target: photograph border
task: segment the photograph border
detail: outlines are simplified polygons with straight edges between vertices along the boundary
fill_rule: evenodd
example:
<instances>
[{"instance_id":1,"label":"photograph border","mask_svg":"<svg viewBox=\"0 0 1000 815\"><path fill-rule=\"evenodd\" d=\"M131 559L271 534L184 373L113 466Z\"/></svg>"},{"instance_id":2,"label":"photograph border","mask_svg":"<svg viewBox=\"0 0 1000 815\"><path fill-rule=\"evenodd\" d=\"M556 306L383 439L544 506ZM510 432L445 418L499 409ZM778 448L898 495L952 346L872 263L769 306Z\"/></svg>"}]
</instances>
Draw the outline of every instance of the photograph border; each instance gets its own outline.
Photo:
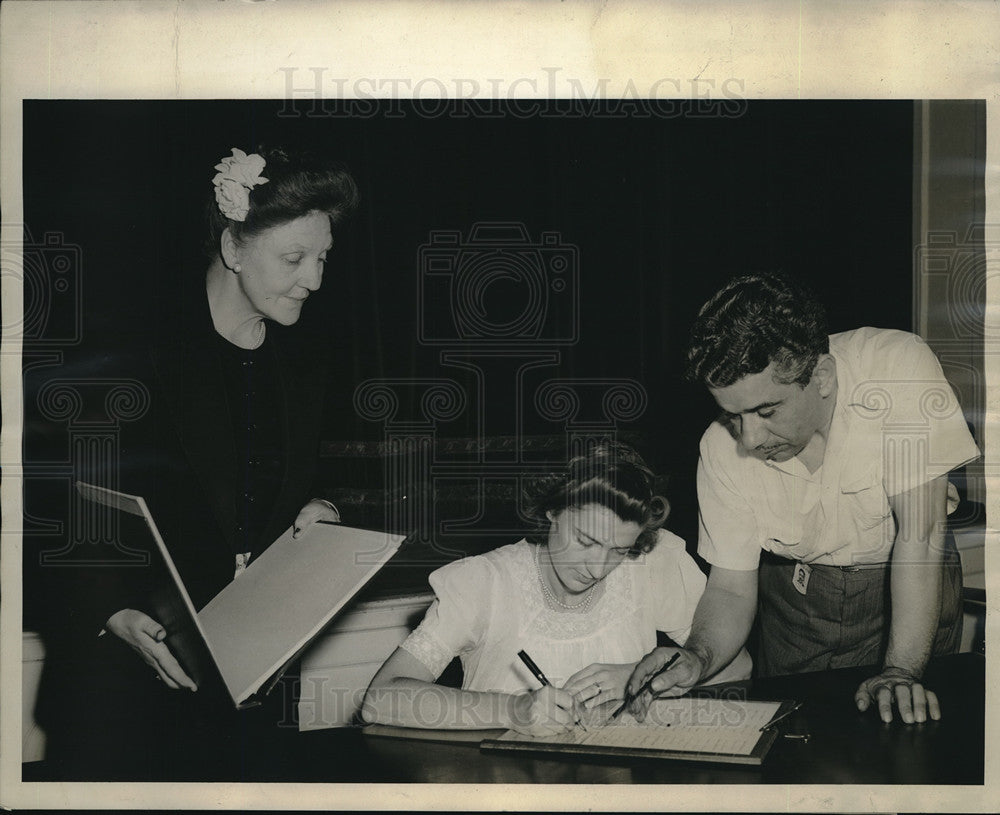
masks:
<instances>
[{"instance_id":1,"label":"photograph border","mask_svg":"<svg viewBox=\"0 0 1000 815\"><path fill-rule=\"evenodd\" d=\"M0 163L3 219L0 237L5 246L21 242L23 204L21 181L23 99L315 99L318 105L341 98L459 98L549 100L565 98L788 99L986 99L986 246L1000 246L1000 54L995 39L1000 13L996 3L770 2L752 4L675 2L508 3L395 2L382 5L281 0L92 0L14 0L0 6ZM697 785L633 786L380 785L228 784L113 784L27 783L20 781L21 551L21 437L23 418L20 340L5 333L0 355L2 391L0 613L0 805L17 808L478 809L745 811L989 811L996 798L1000 757L989 746L998 729L996 697L987 700L986 781L983 787L726 786L724 797ZM985 473L987 497L987 641L995 634L996 565L992 554L1000 534L997 425L1000 390L1000 253L987 252ZM3 326L20 325L23 293L16 264L2 271ZM995 687L996 660L987 660L987 688Z\"/></svg>"}]
</instances>

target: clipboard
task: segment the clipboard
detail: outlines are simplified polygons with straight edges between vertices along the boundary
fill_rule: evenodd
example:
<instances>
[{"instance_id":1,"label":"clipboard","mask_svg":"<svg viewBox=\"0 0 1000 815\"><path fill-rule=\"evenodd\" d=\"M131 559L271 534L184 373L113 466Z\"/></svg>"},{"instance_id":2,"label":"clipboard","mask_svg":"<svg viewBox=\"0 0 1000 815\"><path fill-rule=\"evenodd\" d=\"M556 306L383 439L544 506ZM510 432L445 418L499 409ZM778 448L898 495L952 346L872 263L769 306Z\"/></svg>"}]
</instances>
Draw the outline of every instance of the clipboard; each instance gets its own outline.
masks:
<instances>
[{"instance_id":1,"label":"clipboard","mask_svg":"<svg viewBox=\"0 0 1000 815\"><path fill-rule=\"evenodd\" d=\"M500 738L505 732L502 728L484 729L442 729L407 727L389 725L371 724L364 727L361 732L367 737L381 737L443 743L464 743L472 745L480 745L486 741Z\"/></svg>"},{"instance_id":2,"label":"clipboard","mask_svg":"<svg viewBox=\"0 0 1000 815\"><path fill-rule=\"evenodd\" d=\"M777 728L761 729L793 708L794 702L762 702L686 696L656 700L651 706L645 722L639 723L626 713L615 723L587 730L577 729L559 736L533 737L509 731L498 737L484 740L480 746L484 751L640 758L751 765L761 765L778 735Z\"/></svg>"},{"instance_id":3,"label":"clipboard","mask_svg":"<svg viewBox=\"0 0 1000 815\"><path fill-rule=\"evenodd\" d=\"M293 541L291 527L221 591L200 612L196 610L144 499L82 482L75 483L81 496L120 514L115 526L127 539L127 544L149 553L152 579L147 595L152 613L167 632L166 644L202 693L219 696L239 709L255 706L275 685L288 666L397 551L405 536L318 522Z\"/></svg>"}]
</instances>

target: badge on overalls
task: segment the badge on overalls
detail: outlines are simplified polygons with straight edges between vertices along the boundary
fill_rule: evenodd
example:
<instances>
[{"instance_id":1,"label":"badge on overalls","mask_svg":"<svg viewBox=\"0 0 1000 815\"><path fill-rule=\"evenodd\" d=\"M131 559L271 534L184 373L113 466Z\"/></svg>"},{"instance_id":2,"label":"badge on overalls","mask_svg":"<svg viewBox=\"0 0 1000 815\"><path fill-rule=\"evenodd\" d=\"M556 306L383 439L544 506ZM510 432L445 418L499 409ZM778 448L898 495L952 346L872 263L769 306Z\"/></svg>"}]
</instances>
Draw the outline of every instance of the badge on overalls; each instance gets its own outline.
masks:
<instances>
[{"instance_id":1,"label":"badge on overalls","mask_svg":"<svg viewBox=\"0 0 1000 815\"><path fill-rule=\"evenodd\" d=\"M794 587L801 595L807 595L807 588L811 571L811 567L806 564L800 562L795 565L792 577L792 583Z\"/></svg>"}]
</instances>

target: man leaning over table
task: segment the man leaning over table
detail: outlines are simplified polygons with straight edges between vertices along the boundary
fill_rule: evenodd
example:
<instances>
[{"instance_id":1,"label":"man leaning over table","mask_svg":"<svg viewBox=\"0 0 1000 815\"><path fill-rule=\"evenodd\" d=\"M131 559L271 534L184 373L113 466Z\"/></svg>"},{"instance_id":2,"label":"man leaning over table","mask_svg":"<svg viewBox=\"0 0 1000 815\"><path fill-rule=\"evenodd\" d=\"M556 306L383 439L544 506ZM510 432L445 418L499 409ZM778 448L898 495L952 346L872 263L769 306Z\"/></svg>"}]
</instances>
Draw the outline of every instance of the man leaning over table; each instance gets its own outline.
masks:
<instances>
[{"instance_id":1,"label":"man leaning over table","mask_svg":"<svg viewBox=\"0 0 1000 815\"><path fill-rule=\"evenodd\" d=\"M691 633L675 664L654 679L632 708L641 714L654 695L682 692L732 659L747 638L756 613L759 617L758 675L765 676L878 664L881 672L861 683L854 697L859 711L876 704L882 721L891 722L893 704L906 724L941 717L937 697L920 683L930 656L956 652L961 634L961 562L945 526L947 510L958 502L947 473L975 459L979 453L936 357L917 335L868 327L827 336L824 308L793 282L777 276L751 275L732 280L704 305L692 330L688 375L705 383L723 413L702 436L697 478L700 522L699 553L712 565L707 587L697 607ZM633 693L679 649L658 647L640 661L627 686Z\"/></svg>"}]
</instances>

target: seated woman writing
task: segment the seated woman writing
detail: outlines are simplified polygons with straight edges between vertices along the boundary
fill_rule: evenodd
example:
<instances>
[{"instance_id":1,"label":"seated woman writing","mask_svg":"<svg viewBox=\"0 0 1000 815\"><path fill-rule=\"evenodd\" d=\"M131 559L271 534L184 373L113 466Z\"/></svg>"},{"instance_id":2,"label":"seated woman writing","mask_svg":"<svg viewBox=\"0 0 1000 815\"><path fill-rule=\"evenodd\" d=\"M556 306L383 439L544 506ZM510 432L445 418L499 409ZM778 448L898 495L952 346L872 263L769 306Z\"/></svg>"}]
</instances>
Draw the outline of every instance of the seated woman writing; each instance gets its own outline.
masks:
<instances>
[{"instance_id":1,"label":"seated woman writing","mask_svg":"<svg viewBox=\"0 0 1000 815\"><path fill-rule=\"evenodd\" d=\"M421 624L381 667L369 686L361 712L366 722L428 728L510 728L533 735L557 734L583 721L604 721L622 700L632 668L655 643L658 630L683 645L706 580L677 537L661 528L669 510L666 500L653 494L653 474L633 448L620 443L606 443L570 461L566 475L542 480L530 489L528 510L539 528L525 540L443 566L429 577L436 597ZM434 683L455 656L460 656L465 674L461 690ZM748 678L750 660L745 651L711 681ZM522 650L530 654L551 685L542 686L517 655Z\"/></svg>"}]
</instances>

